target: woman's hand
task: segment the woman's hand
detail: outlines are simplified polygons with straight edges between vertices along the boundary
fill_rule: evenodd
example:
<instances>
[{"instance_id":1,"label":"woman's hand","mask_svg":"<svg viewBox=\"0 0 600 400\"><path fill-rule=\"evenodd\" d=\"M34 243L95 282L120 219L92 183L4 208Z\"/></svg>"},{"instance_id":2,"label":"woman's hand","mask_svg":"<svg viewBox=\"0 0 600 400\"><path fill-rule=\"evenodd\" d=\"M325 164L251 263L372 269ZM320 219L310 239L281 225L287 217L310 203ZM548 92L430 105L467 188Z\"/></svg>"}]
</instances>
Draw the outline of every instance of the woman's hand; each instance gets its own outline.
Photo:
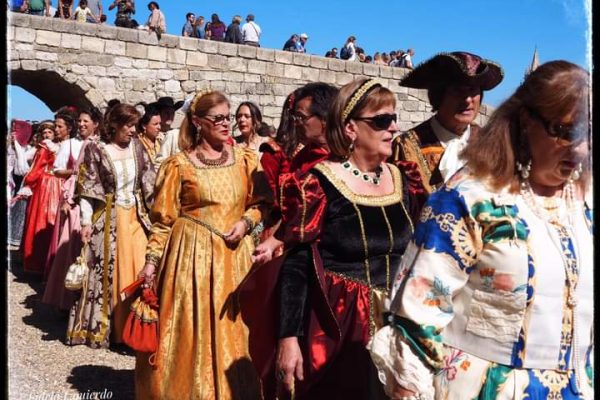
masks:
<instances>
[{"instance_id":1,"label":"woman's hand","mask_svg":"<svg viewBox=\"0 0 600 400\"><path fill-rule=\"evenodd\" d=\"M90 225L83 225L81 229L81 238L83 242L84 243L88 243L91 241L92 231L92 226Z\"/></svg>"},{"instance_id":2,"label":"woman's hand","mask_svg":"<svg viewBox=\"0 0 600 400\"><path fill-rule=\"evenodd\" d=\"M247 224L242 220L235 223L230 231L224 234L225 240L227 243L233 245L238 243L245 235L247 230Z\"/></svg>"},{"instance_id":3,"label":"woman's hand","mask_svg":"<svg viewBox=\"0 0 600 400\"><path fill-rule=\"evenodd\" d=\"M155 279L155 272L156 268L154 264L150 263L146 263L144 267L140 273L139 272L138 278L142 278L142 276L145 280L145 284L149 286L151 286L153 283Z\"/></svg>"},{"instance_id":4,"label":"woman's hand","mask_svg":"<svg viewBox=\"0 0 600 400\"><path fill-rule=\"evenodd\" d=\"M278 352L276 366L276 371L277 377L284 385L287 390L291 392L294 386L294 379L303 380L303 359L297 337L288 337L279 340L278 347Z\"/></svg>"},{"instance_id":5,"label":"woman's hand","mask_svg":"<svg viewBox=\"0 0 600 400\"><path fill-rule=\"evenodd\" d=\"M61 211L66 215L67 215L71 208L70 204L66 201L62 203L61 207Z\"/></svg>"}]
</instances>

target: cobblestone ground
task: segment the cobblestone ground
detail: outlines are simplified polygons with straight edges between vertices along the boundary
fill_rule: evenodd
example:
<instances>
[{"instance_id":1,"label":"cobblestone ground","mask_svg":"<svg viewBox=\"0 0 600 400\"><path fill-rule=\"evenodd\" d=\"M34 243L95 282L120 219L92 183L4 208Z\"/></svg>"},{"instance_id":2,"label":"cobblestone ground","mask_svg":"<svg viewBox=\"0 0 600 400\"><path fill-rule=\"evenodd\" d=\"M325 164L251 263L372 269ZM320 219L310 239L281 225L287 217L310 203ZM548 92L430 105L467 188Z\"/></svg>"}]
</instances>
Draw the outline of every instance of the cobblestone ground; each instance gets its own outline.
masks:
<instances>
[{"instance_id":1,"label":"cobblestone ground","mask_svg":"<svg viewBox=\"0 0 600 400\"><path fill-rule=\"evenodd\" d=\"M9 270L5 270L7 280L8 362L9 399L53 400L114 399L134 399L134 370L135 362L133 354L126 350L110 350L92 349L86 346L65 346L64 341L68 315L57 313L40 302L44 291L42 282L23 273L20 264L14 257Z\"/></svg>"}]
</instances>

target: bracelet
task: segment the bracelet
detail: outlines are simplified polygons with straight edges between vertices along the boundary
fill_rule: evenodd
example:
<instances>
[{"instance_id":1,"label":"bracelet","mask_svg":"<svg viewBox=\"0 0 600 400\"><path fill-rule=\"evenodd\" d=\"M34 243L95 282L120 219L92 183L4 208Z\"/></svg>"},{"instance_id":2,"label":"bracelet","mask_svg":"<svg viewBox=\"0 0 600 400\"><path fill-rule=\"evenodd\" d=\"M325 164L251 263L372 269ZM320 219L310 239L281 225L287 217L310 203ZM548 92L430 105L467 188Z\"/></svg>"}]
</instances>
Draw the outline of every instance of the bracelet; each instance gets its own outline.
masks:
<instances>
[{"instance_id":1,"label":"bracelet","mask_svg":"<svg viewBox=\"0 0 600 400\"><path fill-rule=\"evenodd\" d=\"M154 265L155 266L159 264L161 258L158 254L154 253L147 253L145 257L146 263L149 263Z\"/></svg>"},{"instance_id":2,"label":"bracelet","mask_svg":"<svg viewBox=\"0 0 600 400\"><path fill-rule=\"evenodd\" d=\"M247 227L246 234L253 230L254 226L254 224L251 218L247 216L243 215L241 219L246 225Z\"/></svg>"}]
</instances>

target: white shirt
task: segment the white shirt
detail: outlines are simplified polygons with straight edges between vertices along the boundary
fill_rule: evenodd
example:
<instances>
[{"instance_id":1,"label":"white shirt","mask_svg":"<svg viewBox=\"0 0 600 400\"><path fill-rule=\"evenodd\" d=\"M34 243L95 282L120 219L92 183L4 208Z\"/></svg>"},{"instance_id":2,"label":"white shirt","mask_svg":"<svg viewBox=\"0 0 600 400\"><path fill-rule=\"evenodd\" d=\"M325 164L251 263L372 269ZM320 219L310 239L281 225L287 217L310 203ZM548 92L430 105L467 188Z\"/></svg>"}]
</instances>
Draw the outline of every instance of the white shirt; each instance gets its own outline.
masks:
<instances>
[{"instance_id":1,"label":"white shirt","mask_svg":"<svg viewBox=\"0 0 600 400\"><path fill-rule=\"evenodd\" d=\"M166 132L162 141L160 148L156 157L156 162L161 162L171 156L176 154L180 152L178 143L179 135L179 130L177 127Z\"/></svg>"},{"instance_id":2,"label":"white shirt","mask_svg":"<svg viewBox=\"0 0 600 400\"><path fill-rule=\"evenodd\" d=\"M439 170L445 182L447 182L454 173L464 166L465 163L463 159L459 158L459 154L463 150L467 143L471 132L469 124L460 137L442 126L435 116L431 120L431 126L434 133L445 149L439 163Z\"/></svg>"},{"instance_id":3,"label":"white shirt","mask_svg":"<svg viewBox=\"0 0 600 400\"><path fill-rule=\"evenodd\" d=\"M53 169L55 172L61 170L66 170L68 163L70 154L76 162L78 158L83 145L83 141L80 137L75 137L68 140L61 142L60 147L53 165Z\"/></svg>"},{"instance_id":4,"label":"white shirt","mask_svg":"<svg viewBox=\"0 0 600 400\"><path fill-rule=\"evenodd\" d=\"M261 29L253 20L244 24L241 29L243 41L256 42L258 44L261 33Z\"/></svg>"},{"instance_id":5,"label":"white shirt","mask_svg":"<svg viewBox=\"0 0 600 400\"><path fill-rule=\"evenodd\" d=\"M357 56L354 43L353 42L349 42L346 46L347 46L349 53L350 51L350 56L348 59L348 61L353 61L357 59Z\"/></svg>"}]
</instances>

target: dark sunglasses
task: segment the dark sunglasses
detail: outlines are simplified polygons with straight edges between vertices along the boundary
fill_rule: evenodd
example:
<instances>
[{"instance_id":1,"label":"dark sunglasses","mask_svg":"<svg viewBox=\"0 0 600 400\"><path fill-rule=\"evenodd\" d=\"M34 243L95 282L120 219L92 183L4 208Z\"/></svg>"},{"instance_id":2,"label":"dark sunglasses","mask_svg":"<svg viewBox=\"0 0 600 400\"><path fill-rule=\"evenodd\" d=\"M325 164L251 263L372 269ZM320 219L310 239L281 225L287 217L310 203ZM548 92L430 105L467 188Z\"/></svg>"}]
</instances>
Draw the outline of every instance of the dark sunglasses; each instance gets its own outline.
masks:
<instances>
[{"instance_id":1,"label":"dark sunglasses","mask_svg":"<svg viewBox=\"0 0 600 400\"><path fill-rule=\"evenodd\" d=\"M531 116L541 122L548 135L553 138L558 142L561 141L571 143L576 143L589 138L590 130L589 124L584 122L574 125L568 125L557 123L553 123L547 120L536 111L533 109L528 107L527 109Z\"/></svg>"},{"instance_id":2,"label":"dark sunglasses","mask_svg":"<svg viewBox=\"0 0 600 400\"><path fill-rule=\"evenodd\" d=\"M389 128L392 123L397 121L397 114L381 114L370 117L355 117L351 119L371 122L374 127L379 130L385 130L389 129Z\"/></svg>"},{"instance_id":3,"label":"dark sunglasses","mask_svg":"<svg viewBox=\"0 0 600 400\"><path fill-rule=\"evenodd\" d=\"M205 116L205 118L212 122L215 125L223 123L225 121L230 122L232 118L231 115L227 114L227 115L218 114L216 115L209 115Z\"/></svg>"}]
</instances>

